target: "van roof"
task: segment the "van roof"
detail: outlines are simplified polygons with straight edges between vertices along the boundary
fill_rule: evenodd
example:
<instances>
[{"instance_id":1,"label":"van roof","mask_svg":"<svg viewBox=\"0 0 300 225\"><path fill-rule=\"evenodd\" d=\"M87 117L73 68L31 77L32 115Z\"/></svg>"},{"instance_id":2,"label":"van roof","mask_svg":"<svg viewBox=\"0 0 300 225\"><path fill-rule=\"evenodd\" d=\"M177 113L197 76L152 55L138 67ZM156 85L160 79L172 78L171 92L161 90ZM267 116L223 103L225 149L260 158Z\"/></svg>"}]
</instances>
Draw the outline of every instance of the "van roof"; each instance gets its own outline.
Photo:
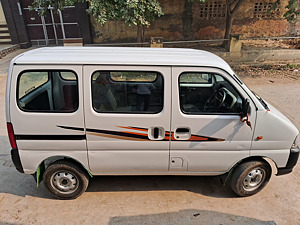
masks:
<instances>
[{"instance_id":1,"label":"van roof","mask_svg":"<svg viewBox=\"0 0 300 225\"><path fill-rule=\"evenodd\" d=\"M209 52L191 49L169 48L158 48L114 47L45 47L36 49L26 52L15 59L14 63L19 64L66 64L89 65L146 65L169 66L200 66L221 68L232 74L233 72L228 64L221 58Z\"/></svg>"}]
</instances>

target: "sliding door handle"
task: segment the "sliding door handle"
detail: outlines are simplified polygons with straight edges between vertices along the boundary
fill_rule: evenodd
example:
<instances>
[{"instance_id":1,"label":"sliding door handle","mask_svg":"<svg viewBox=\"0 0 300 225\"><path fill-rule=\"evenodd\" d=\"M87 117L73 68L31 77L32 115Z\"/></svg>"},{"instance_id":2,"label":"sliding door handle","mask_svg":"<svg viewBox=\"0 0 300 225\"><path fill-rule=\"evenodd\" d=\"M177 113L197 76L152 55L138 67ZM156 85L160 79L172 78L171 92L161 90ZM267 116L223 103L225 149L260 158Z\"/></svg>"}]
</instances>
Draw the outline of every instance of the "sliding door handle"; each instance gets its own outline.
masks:
<instances>
[{"instance_id":1,"label":"sliding door handle","mask_svg":"<svg viewBox=\"0 0 300 225\"><path fill-rule=\"evenodd\" d=\"M191 135L191 129L187 127L179 127L178 129L177 127L174 133L174 136L176 140L186 140L190 139Z\"/></svg>"},{"instance_id":2,"label":"sliding door handle","mask_svg":"<svg viewBox=\"0 0 300 225\"><path fill-rule=\"evenodd\" d=\"M150 128L149 128L148 132L148 136L150 140L163 140L165 137L165 129L162 127L152 127Z\"/></svg>"}]
</instances>

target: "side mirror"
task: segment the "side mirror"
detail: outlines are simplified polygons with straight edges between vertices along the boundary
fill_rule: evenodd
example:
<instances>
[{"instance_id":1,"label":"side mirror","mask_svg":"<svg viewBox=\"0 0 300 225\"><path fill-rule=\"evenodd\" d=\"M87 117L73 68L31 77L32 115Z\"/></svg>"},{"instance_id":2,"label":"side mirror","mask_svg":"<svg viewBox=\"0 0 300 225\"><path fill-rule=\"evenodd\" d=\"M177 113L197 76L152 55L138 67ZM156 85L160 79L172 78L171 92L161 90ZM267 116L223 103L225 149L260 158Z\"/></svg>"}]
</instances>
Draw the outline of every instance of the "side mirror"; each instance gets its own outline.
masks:
<instances>
[{"instance_id":1,"label":"side mirror","mask_svg":"<svg viewBox=\"0 0 300 225\"><path fill-rule=\"evenodd\" d=\"M250 108L250 103L249 99L245 99L245 101L243 101L242 109L241 114L241 119L242 121L246 119Z\"/></svg>"}]
</instances>

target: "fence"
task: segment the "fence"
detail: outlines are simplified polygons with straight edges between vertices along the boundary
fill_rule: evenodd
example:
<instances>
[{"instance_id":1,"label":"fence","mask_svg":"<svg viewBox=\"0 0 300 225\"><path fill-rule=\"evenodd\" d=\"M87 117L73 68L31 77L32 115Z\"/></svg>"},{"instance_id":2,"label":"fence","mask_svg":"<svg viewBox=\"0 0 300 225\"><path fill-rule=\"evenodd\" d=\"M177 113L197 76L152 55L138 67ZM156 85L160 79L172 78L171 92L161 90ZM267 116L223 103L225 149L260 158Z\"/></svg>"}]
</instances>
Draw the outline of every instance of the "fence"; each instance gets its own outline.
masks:
<instances>
[{"instance_id":1,"label":"fence","mask_svg":"<svg viewBox=\"0 0 300 225\"><path fill-rule=\"evenodd\" d=\"M227 50L231 52L234 51L240 51L241 49L241 43L245 41L264 41L273 40L277 41L281 40L285 41L300 40L300 37L264 37L244 38L243 39L241 35L233 35L232 34L231 39L224 39L202 40L191 40L171 41L167 41L163 42L162 40L163 47L179 47L181 46L198 48L196 47L202 47L206 45L211 45L220 46L224 41L228 41L231 42ZM129 47L146 47L151 46L149 42L144 42L140 43L101 43L97 44L85 45L86 46L108 46ZM229 47L233 45L238 45L237 48L231 48Z\"/></svg>"}]
</instances>

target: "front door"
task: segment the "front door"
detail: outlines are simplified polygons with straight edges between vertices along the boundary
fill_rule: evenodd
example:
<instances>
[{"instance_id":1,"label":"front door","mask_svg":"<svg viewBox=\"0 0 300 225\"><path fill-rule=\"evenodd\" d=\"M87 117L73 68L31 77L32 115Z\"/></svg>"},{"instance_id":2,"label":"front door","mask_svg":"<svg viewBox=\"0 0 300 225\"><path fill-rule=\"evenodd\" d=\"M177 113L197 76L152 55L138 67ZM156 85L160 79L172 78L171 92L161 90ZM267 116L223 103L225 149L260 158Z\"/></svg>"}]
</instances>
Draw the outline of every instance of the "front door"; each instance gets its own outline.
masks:
<instances>
[{"instance_id":1,"label":"front door","mask_svg":"<svg viewBox=\"0 0 300 225\"><path fill-rule=\"evenodd\" d=\"M172 117L171 127L172 135L170 154L170 171L184 172L184 171L201 173L206 174L218 174L226 172L233 165L239 160L249 155L253 133L253 129L245 123L241 122L239 114L244 100L249 97L237 83L227 74L221 70L210 68L198 68L194 67L180 68L174 67L172 70L173 80ZM254 128L255 124L256 113L254 104L250 102L251 111L249 113L249 118Z\"/></svg>"},{"instance_id":2,"label":"front door","mask_svg":"<svg viewBox=\"0 0 300 225\"><path fill-rule=\"evenodd\" d=\"M169 165L169 141L171 98L171 67L165 67L112 66L84 66L84 74L89 77L84 84L85 98L85 117L89 163L91 171L96 174L115 173L119 174L124 173L136 173L140 172L147 173L167 172Z\"/></svg>"}]
</instances>

